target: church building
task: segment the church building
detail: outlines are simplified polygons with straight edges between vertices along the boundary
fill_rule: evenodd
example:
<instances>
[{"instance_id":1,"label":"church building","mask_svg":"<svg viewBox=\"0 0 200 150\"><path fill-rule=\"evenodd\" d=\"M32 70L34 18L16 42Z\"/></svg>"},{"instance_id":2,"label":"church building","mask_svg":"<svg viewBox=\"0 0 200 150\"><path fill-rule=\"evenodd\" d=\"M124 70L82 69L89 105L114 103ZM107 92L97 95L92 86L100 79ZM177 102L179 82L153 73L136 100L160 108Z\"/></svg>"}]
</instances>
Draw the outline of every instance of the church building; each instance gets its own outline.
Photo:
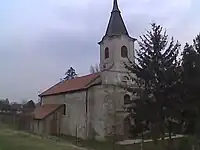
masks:
<instances>
[{"instance_id":1,"label":"church building","mask_svg":"<svg viewBox=\"0 0 200 150\"><path fill-rule=\"evenodd\" d=\"M41 99L41 106L37 107L34 112L34 119L31 127L34 132L41 135L67 135L79 137L85 139L89 138L104 139L114 134L126 138L129 136L129 120L125 117L127 116L123 106L130 101L130 95L122 88L118 85L123 82L129 82L127 72L129 71L124 67L124 62L128 62L129 59L134 62L134 43L136 39L131 37L129 34L122 18L120 10L118 6L117 0L114 0L113 7L107 29L105 34L99 43L100 49L100 72L79 77L69 80L62 81L51 87L39 95Z\"/></svg>"}]
</instances>

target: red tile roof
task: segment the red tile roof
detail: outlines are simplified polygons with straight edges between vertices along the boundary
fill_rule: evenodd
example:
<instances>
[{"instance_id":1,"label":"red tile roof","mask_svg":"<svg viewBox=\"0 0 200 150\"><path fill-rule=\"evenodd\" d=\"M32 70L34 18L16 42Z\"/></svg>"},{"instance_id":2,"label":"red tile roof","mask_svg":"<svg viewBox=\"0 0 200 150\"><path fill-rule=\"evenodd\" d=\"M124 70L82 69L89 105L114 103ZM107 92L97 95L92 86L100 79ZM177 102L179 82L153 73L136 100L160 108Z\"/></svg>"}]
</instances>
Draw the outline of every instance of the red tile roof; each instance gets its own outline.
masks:
<instances>
[{"instance_id":1,"label":"red tile roof","mask_svg":"<svg viewBox=\"0 0 200 150\"><path fill-rule=\"evenodd\" d=\"M79 90L86 89L88 88L90 83L96 79L99 75L99 73L93 73L95 74L91 74L84 76L75 78L75 79L68 80L57 83L57 84L45 91L41 94L39 95L40 97L45 96L58 94L70 92Z\"/></svg>"},{"instance_id":2,"label":"red tile roof","mask_svg":"<svg viewBox=\"0 0 200 150\"><path fill-rule=\"evenodd\" d=\"M35 109L33 113L34 117L34 119L43 119L58 109L62 106L65 106L62 104L45 104L43 105L35 108Z\"/></svg>"}]
</instances>

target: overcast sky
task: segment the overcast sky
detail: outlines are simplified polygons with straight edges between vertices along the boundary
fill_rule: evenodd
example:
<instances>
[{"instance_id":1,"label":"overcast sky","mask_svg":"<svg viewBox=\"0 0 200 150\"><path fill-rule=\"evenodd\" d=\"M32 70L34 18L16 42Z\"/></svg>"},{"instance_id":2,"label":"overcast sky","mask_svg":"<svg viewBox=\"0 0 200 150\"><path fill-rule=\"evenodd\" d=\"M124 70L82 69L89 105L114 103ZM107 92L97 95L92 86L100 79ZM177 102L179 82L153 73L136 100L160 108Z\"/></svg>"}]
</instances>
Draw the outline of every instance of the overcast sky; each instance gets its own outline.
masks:
<instances>
[{"instance_id":1,"label":"overcast sky","mask_svg":"<svg viewBox=\"0 0 200 150\"><path fill-rule=\"evenodd\" d=\"M99 47L97 43L101 39L105 32L112 7L112 0L0 0L0 98L8 98L13 101L15 100L19 101L23 99L32 99L37 100L37 95L39 91L47 88L57 82L64 74L67 69L71 66L75 68L79 75L88 74L90 65L98 63L99 59ZM137 38L149 28L149 24L153 21L162 25L167 29L170 36L172 35L184 45L186 41L190 43L195 35L200 31L200 12L199 8L200 4L200 0L118 0L122 14L130 35Z\"/></svg>"}]
</instances>

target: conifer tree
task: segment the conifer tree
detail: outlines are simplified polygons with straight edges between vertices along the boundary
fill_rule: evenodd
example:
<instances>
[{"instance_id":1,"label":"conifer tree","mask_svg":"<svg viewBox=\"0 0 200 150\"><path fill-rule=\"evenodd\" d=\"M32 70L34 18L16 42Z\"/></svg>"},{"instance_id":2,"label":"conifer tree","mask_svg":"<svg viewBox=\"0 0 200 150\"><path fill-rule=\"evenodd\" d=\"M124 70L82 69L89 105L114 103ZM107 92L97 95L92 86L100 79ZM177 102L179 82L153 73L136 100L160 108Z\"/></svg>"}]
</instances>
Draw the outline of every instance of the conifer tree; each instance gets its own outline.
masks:
<instances>
[{"instance_id":1,"label":"conifer tree","mask_svg":"<svg viewBox=\"0 0 200 150\"><path fill-rule=\"evenodd\" d=\"M199 139L200 137L200 129L199 131L200 125L200 101L199 99L200 95L199 91L200 85L200 34L192 41L194 41L193 46L188 44L186 44L183 52L183 56L182 65L184 70L183 75L182 97L181 98L183 101L183 116L186 120L187 126L187 132L197 135Z\"/></svg>"},{"instance_id":2,"label":"conifer tree","mask_svg":"<svg viewBox=\"0 0 200 150\"><path fill-rule=\"evenodd\" d=\"M72 67L70 67L65 74L65 77L62 79L66 80L70 80L73 79L77 77L77 74L74 68Z\"/></svg>"},{"instance_id":3,"label":"conifer tree","mask_svg":"<svg viewBox=\"0 0 200 150\"><path fill-rule=\"evenodd\" d=\"M168 40L168 36L161 26L154 23L150 25L152 26L151 30L146 32L147 33L140 37L139 48L136 52L136 61L134 62L131 61L127 64L125 64L126 68L129 70L131 78L132 78L140 89L141 90L136 90L133 88L127 88L130 92L134 93L138 93L139 97L140 97L137 101L136 108L133 108L135 111L136 120L142 121L148 123L151 131L153 131L156 139L161 134L163 135L165 131L165 127L167 127L171 139L172 125L173 121L177 119L180 115L177 110L178 106L178 97L174 91L179 84L180 80L180 71L179 73L180 65L180 61L178 60L180 45L178 41L175 42L174 39Z\"/></svg>"}]
</instances>

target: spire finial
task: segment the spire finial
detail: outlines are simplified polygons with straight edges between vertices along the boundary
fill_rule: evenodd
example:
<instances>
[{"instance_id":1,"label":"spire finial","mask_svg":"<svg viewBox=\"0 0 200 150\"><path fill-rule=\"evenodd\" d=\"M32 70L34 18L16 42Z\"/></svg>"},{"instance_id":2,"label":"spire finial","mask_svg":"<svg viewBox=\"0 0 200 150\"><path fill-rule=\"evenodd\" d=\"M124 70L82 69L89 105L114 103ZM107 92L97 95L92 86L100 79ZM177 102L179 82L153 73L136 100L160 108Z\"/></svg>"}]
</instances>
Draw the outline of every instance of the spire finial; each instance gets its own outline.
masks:
<instances>
[{"instance_id":1,"label":"spire finial","mask_svg":"<svg viewBox=\"0 0 200 150\"><path fill-rule=\"evenodd\" d=\"M117 0L114 0L113 4L113 8L112 12L116 11L120 11L118 7L118 5Z\"/></svg>"}]
</instances>

